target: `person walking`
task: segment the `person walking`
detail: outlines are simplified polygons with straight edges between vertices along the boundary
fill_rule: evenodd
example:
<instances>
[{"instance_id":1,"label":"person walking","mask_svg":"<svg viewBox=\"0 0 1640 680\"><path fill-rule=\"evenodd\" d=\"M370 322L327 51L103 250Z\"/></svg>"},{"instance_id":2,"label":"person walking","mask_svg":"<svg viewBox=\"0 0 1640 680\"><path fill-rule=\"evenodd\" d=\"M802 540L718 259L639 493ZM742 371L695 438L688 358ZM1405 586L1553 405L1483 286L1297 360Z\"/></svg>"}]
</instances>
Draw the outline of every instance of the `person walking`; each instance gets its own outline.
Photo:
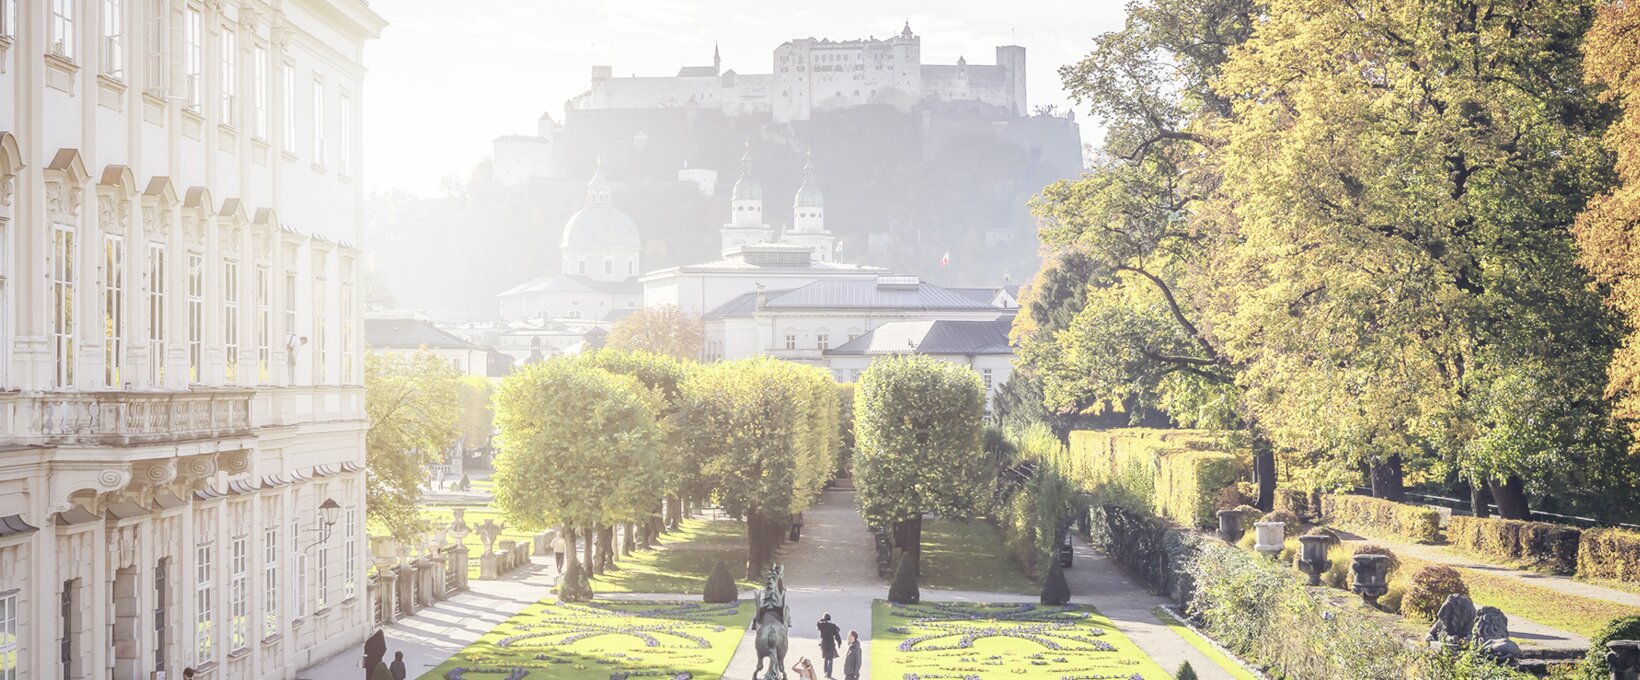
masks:
<instances>
[{"instance_id":1,"label":"person walking","mask_svg":"<svg viewBox=\"0 0 1640 680\"><path fill-rule=\"evenodd\" d=\"M821 655L823 659L823 665L825 676L829 680L833 678L833 667L834 659L838 657L838 647L842 642L840 631L837 625L831 621L831 614L828 612L823 615L817 625L820 637Z\"/></svg>"},{"instance_id":2,"label":"person walking","mask_svg":"<svg viewBox=\"0 0 1640 680\"><path fill-rule=\"evenodd\" d=\"M556 566L557 572L561 575L563 574L566 555L566 543L561 529L555 536L551 542L551 546Z\"/></svg>"},{"instance_id":3,"label":"person walking","mask_svg":"<svg viewBox=\"0 0 1640 680\"><path fill-rule=\"evenodd\" d=\"M394 656L394 660L391 664L389 669L392 675L393 680L406 680L407 676L407 669L403 659L404 656L402 651L397 651Z\"/></svg>"},{"instance_id":4,"label":"person walking","mask_svg":"<svg viewBox=\"0 0 1640 680\"><path fill-rule=\"evenodd\" d=\"M862 661L860 644L857 632L851 630L848 635L848 648L845 659L843 669L845 680L859 680Z\"/></svg>"}]
</instances>

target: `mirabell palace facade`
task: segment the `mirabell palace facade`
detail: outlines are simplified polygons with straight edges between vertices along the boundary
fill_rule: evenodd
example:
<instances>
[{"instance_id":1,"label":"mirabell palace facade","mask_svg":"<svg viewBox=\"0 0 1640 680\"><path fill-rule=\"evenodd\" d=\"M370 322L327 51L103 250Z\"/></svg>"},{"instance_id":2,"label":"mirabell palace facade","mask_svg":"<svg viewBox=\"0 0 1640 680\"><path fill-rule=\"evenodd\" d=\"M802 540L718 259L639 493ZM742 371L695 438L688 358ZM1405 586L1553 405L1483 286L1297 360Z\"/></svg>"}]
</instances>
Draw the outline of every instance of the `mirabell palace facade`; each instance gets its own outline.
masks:
<instances>
[{"instance_id":1,"label":"mirabell palace facade","mask_svg":"<svg viewBox=\"0 0 1640 680\"><path fill-rule=\"evenodd\" d=\"M362 184L359 175L364 47L385 25L364 0L0 0L0 680L179 678L187 666L206 678L294 678L302 668L355 645L369 633L372 617L365 591L363 343L361 317Z\"/></svg>"}]
</instances>

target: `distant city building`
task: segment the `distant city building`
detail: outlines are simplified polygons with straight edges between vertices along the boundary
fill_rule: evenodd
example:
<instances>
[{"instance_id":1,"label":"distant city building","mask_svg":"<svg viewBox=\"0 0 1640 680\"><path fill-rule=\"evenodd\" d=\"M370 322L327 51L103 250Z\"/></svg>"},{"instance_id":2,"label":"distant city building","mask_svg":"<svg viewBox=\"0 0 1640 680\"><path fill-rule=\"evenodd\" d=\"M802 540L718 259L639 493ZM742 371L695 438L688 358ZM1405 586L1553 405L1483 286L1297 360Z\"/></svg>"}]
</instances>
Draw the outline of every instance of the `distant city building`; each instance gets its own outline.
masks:
<instances>
[{"instance_id":1,"label":"distant city building","mask_svg":"<svg viewBox=\"0 0 1640 680\"><path fill-rule=\"evenodd\" d=\"M754 74L723 70L721 57L715 50L711 66L685 66L673 77L615 77L611 66L593 66L590 90L567 101L566 108L583 110L679 108L717 109L729 114L767 113L778 123L810 119L815 112L882 103L906 112L922 102L973 101L997 107L1017 116L1026 116L1026 48L1012 45L996 47L995 65L969 64L963 57L954 65L922 64L919 39L907 23L900 33L889 38L839 41L812 38L792 39L774 49L770 73Z\"/></svg>"},{"instance_id":2,"label":"distant city building","mask_svg":"<svg viewBox=\"0 0 1640 680\"><path fill-rule=\"evenodd\" d=\"M0 275L0 603L0 678L180 678L188 666L203 680L292 679L320 660L356 649L374 627L367 580L362 309L362 176L363 48L386 24L363 0L244 0L113 2L4 1L0 35Z\"/></svg>"},{"instance_id":3,"label":"distant city building","mask_svg":"<svg viewBox=\"0 0 1640 680\"><path fill-rule=\"evenodd\" d=\"M372 352L410 356L422 351L427 351L449 362L461 374L469 376L492 377L489 365L489 349L439 328L429 320L418 318L367 318L364 322L366 347Z\"/></svg>"},{"instance_id":4,"label":"distant city building","mask_svg":"<svg viewBox=\"0 0 1640 680\"><path fill-rule=\"evenodd\" d=\"M562 126L553 120L549 114L543 114L537 122L537 135L507 135L499 137L492 141L492 181L501 186L508 187L526 186L534 179L550 179L558 177L554 156L554 146L562 132Z\"/></svg>"},{"instance_id":5,"label":"distant city building","mask_svg":"<svg viewBox=\"0 0 1640 680\"><path fill-rule=\"evenodd\" d=\"M586 319L611 323L635 311L643 301L639 264L642 245L638 226L627 214L612 205L610 187L599 167L587 185L586 205L567 220L560 245L561 273L541 277L500 293L500 317L505 320L546 319Z\"/></svg>"},{"instance_id":6,"label":"distant city building","mask_svg":"<svg viewBox=\"0 0 1640 680\"><path fill-rule=\"evenodd\" d=\"M991 411L996 391L1011 378L1015 354L1009 337L1014 315L1010 313L991 321L951 320L900 321L886 323L838 346L821 352L828 367L839 382L854 382L875 361L882 357L912 354L924 354L939 360L967 366L979 375L985 392L987 413Z\"/></svg>"}]
</instances>

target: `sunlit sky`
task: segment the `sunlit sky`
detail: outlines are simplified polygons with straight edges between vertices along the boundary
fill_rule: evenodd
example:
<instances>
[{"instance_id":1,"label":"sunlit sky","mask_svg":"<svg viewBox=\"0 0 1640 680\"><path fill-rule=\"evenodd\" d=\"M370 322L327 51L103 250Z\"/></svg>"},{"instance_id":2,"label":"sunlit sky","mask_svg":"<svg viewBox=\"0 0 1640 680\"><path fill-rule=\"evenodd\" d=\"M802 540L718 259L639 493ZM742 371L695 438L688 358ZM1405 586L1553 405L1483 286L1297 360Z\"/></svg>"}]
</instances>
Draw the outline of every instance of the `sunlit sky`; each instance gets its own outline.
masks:
<instances>
[{"instance_id":1,"label":"sunlit sky","mask_svg":"<svg viewBox=\"0 0 1640 680\"><path fill-rule=\"evenodd\" d=\"M721 48L724 68L746 73L769 73L773 49L785 40L801 37L849 39L895 34L907 20L922 40L923 63L950 64L962 55L975 64L994 64L994 46L1015 43L1028 48L1028 97L1032 107L1042 104L1068 105L1055 70L1085 55L1094 35L1120 27L1124 3L1111 0L954 0L911 2L888 0L833 0L804 4L749 0L459 0L375 0L371 7L391 23L380 38L366 46L365 143L367 184L374 189L393 187L423 194L433 193L446 174L464 175L489 153L490 141L499 135L533 133L536 119L545 111L561 122L564 101L587 89L591 65L611 65L616 75L673 75L681 65L710 65L714 43Z\"/></svg>"}]
</instances>

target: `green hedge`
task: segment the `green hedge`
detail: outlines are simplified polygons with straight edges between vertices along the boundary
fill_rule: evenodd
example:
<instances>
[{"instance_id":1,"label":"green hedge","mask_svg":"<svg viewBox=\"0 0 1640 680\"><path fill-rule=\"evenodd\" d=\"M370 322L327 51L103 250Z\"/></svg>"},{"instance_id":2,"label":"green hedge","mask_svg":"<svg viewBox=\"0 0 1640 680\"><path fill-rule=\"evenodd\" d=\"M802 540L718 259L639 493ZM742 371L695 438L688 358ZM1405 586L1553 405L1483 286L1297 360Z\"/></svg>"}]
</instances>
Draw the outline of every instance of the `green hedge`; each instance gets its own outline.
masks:
<instances>
[{"instance_id":1,"label":"green hedge","mask_svg":"<svg viewBox=\"0 0 1640 680\"><path fill-rule=\"evenodd\" d=\"M1432 509L1363 496L1342 494L1329 494L1322 497L1322 514L1329 523L1378 535L1388 535L1418 542L1437 542L1440 537L1440 514Z\"/></svg>"},{"instance_id":2,"label":"green hedge","mask_svg":"<svg viewBox=\"0 0 1640 680\"><path fill-rule=\"evenodd\" d=\"M1640 584L1640 532L1609 528L1587 530L1582 533L1578 548L1577 573L1579 577L1607 579Z\"/></svg>"},{"instance_id":3,"label":"green hedge","mask_svg":"<svg viewBox=\"0 0 1640 680\"><path fill-rule=\"evenodd\" d=\"M1549 523L1463 516L1453 516L1448 524L1447 535L1449 542L1462 551L1483 557L1524 562L1547 568L1556 573L1571 574L1577 570L1581 531L1577 528Z\"/></svg>"},{"instance_id":4,"label":"green hedge","mask_svg":"<svg viewBox=\"0 0 1640 680\"><path fill-rule=\"evenodd\" d=\"M1108 494L1130 498L1159 515L1186 525L1204 528L1216 526L1215 499L1220 490L1232 485L1245 476L1247 465L1242 456L1223 450L1222 438L1200 431L1129 428L1103 431L1076 431L1071 433L1072 478L1090 489L1102 489Z\"/></svg>"}]
</instances>

